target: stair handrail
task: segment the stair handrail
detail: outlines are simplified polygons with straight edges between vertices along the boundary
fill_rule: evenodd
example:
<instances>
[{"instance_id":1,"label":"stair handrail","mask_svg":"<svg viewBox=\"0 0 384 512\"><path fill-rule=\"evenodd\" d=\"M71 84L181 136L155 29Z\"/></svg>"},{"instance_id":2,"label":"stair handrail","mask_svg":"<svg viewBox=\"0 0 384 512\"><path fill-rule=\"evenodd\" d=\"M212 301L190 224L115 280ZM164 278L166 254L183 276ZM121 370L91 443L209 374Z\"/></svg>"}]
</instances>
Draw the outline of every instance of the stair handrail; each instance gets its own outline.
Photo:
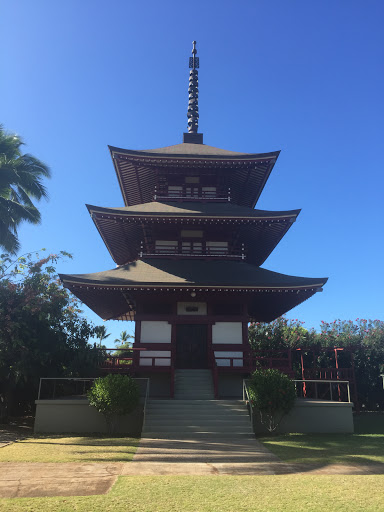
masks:
<instances>
[{"instance_id":1,"label":"stair handrail","mask_svg":"<svg viewBox=\"0 0 384 512\"><path fill-rule=\"evenodd\" d=\"M171 362L170 373L170 397L173 398L174 398L175 392L175 367L173 361Z\"/></svg>"},{"instance_id":2,"label":"stair handrail","mask_svg":"<svg viewBox=\"0 0 384 512\"><path fill-rule=\"evenodd\" d=\"M151 379L147 378L146 392L145 394L143 412L143 419L142 430L144 429L146 417L146 411L147 401L149 397L150 380Z\"/></svg>"},{"instance_id":3,"label":"stair handrail","mask_svg":"<svg viewBox=\"0 0 384 512\"><path fill-rule=\"evenodd\" d=\"M250 421L252 426L253 426L253 408L252 401L250 397L248 385L249 381L249 379L243 379L243 401L247 403L249 406Z\"/></svg>"},{"instance_id":4,"label":"stair handrail","mask_svg":"<svg viewBox=\"0 0 384 512\"><path fill-rule=\"evenodd\" d=\"M219 397L218 386L218 367L216 361L214 361L213 364L213 378L214 390L214 394L216 401Z\"/></svg>"}]
</instances>

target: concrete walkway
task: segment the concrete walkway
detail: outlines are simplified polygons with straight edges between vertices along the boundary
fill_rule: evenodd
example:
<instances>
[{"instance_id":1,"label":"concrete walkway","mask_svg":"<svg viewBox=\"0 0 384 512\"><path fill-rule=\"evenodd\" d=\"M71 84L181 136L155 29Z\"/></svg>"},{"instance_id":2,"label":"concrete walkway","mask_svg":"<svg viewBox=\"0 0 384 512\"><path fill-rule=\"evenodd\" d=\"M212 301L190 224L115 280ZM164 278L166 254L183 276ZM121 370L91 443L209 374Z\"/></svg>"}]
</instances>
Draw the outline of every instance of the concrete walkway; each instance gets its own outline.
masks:
<instances>
[{"instance_id":1,"label":"concrete walkway","mask_svg":"<svg viewBox=\"0 0 384 512\"><path fill-rule=\"evenodd\" d=\"M104 494L110 490L118 476L163 475L251 475L319 474L351 475L384 474L384 464L357 466L330 465L321 467L302 464L290 464L282 462L254 438L246 437L237 439L190 435L182 439L156 438L143 438L132 462L122 463L0 463L0 498L58 496L80 496Z\"/></svg>"}]
</instances>

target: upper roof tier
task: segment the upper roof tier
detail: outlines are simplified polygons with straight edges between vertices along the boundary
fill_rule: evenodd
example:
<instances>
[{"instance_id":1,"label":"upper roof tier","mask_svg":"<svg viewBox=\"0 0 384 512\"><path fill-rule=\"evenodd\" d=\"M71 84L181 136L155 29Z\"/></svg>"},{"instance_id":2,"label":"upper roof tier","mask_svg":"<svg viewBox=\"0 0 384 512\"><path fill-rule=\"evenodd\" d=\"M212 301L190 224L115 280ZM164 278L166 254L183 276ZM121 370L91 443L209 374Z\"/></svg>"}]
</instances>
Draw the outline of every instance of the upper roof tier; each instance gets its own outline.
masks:
<instances>
[{"instance_id":1,"label":"upper roof tier","mask_svg":"<svg viewBox=\"0 0 384 512\"><path fill-rule=\"evenodd\" d=\"M193 178L198 177L205 181L205 185L213 185L224 192L224 200L230 199L234 204L251 208L255 206L280 152L252 154L229 151L202 144L183 143L162 148L146 150L128 150L109 146L126 207L144 203L151 202L156 198L161 201L161 196L155 192L169 178L174 185L184 178L189 177L194 184Z\"/></svg>"},{"instance_id":2,"label":"upper roof tier","mask_svg":"<svg viewBox=\"0 0 384 512\"><path fill-rule=\"evenodd\" d=\"M106 208L87 205L90 214L114 261L120 265L137 259L144 246L144 254L150 251L146 247L154 237L153 231L156 227L163 230L168 226L173 226L174 238L178 240L180 229L196 228L207 230L206 236L213 230L222 233L226 231L228 240L233 238L233 231L236 231L236 243L239 248L244 244L246 255L246 261L260 266L276 246L295 220L300 210L283 211L277 212L251 209L232 204L228 201L221 203L198 202L167 203L153 202L129 207L111 208Z\"/></svg>"}]
</instances>

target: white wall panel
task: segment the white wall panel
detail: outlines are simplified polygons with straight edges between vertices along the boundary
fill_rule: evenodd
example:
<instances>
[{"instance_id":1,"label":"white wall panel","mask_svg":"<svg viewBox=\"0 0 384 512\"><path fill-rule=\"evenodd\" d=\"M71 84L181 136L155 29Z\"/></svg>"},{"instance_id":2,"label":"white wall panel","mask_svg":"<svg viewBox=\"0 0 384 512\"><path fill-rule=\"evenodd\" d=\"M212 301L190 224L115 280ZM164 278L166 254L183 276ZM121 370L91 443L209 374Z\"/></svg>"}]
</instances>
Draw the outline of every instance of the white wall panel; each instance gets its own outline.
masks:
<instances>
[{"instance_id":1,"label":"white wall panel","mask_svg":"<svg viewBox=\"0 0 384 512\"><path fill-rule=\"evenodd\" d=\"M220 359L216 359L217 366L227 367L231 366L231 362L230 359L221 359L222 358L240 358L238 359L234 359L233 364L234 367L242 367L243 365L243 352L219 351L215 351L214 354L215 354L215 358L220 358Z\"/></svg>"},{"instance_id":2,"label":"white wall panel","mask_svg":"<svg viewBox=\"0 0 384 512\"><path fill-rule=\"evenodd\" d=\"M242 322L216 322L212 327L212 343L221 344L242 344L243 341L242 336Z\"/></svg>"},{"instance_id":3,"label":"white wall panel","mask_svg":"<svg viewBox=\"0 0 384 512\"><path fill-rule=\"evenodd\" d=\"M171 343L171 330L172 326L166 321L141 321L141 336L140 343Z\"/></svg>"},{"instance_id":4,"label":"white wall panel","mask_svg":"<svg viewBox=\"0 0 384 512\"><path fill-rule=\"evenodd\" d=\"M171 362L170 355L171 357L171 351L155 351L148 350L140 352L140 366L152 366L152 358L155 358L154 365L157 366L170 366Z\"/></svg>"}]
</instances>

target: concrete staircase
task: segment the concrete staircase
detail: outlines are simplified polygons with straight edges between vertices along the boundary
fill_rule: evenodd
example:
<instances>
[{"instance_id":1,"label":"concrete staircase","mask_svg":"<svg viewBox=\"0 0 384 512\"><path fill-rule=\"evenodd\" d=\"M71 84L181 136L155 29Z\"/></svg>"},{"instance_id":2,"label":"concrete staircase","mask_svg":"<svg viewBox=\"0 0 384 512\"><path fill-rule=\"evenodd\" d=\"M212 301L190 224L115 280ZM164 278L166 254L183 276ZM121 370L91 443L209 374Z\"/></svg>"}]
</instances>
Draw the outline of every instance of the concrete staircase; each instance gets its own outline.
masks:
<instances>
[{"instance_id":1,"label":"concrete staircase","mask_svg":"<svg viewBox=\"0 0 384 512\"><path fill-rule=\"evenodd\" d=\"M212 376L210 370L177 370L175 381L175 399L163 400L151 400L147 402L145 423L142 433L143 438L164 439L175 439L179 440L195 438L228 438L233 439L241 437L254 438L247 409L241 400L214 400Z\"/></svg>"},{"instance_id":2,"label":"concrete staircase","mask_svg":"<svg viewBox=\"0 0 384 512\"><path fill-rule=\"evenodd\" d=\"M177 400L214 400L214 388L212 374L211 370L199 369L194 370L185 369L175 371L175 394L174 398Z\"/></svg>"}]
</instances>

